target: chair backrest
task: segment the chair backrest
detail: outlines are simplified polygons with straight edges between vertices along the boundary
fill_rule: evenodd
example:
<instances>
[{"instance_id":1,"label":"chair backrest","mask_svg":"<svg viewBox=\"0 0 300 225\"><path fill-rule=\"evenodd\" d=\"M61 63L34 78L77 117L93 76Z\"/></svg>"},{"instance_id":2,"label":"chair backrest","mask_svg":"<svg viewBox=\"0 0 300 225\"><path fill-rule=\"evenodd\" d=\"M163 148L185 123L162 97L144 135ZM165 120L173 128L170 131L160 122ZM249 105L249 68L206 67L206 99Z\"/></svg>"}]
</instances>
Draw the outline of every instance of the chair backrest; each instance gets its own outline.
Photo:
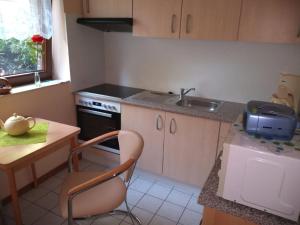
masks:
<instances>
[{"instance_id":1,"label":"chair backrest","mask_svg":"<svg viewBox=\"0 0 300 225\"><path fill-rule=\"evenodd\" d=\"M133 160L137 161L141 154L143 150L144 142L142 136L136 132L133 131L121 130L118 135L118 139L120 148L120 162L121 164L125 162L130 159L135 159ZM134 169L134 165L124 173L124 178L125 182L129 181L132 175Z\"/></svg>"}]
</instances>

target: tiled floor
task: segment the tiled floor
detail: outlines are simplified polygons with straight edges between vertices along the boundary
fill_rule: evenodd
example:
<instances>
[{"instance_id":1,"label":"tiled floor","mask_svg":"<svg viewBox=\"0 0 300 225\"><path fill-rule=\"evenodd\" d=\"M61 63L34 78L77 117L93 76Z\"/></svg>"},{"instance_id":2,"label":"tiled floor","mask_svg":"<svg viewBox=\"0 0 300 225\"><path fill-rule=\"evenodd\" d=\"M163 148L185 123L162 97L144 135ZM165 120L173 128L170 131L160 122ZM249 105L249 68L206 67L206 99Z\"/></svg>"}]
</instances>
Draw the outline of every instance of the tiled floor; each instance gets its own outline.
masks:
<instances>
[{"instance_id":1,"label":"tiled floor","mask_svg":"<svg viewBox=\"0 0 300 225\"><path fill-rule=\"evenodd\" d=\"M128 202L133 211L141 220L144 225L199 225L202 215L203 207L196 202L200 191L198 188L187 185L142 171L136 170L133 176L131 184L128 193ZM37 188L32 190L21 196L20 201L22 214L24 225L67 225L67 222L60 215L58 205L58 196L60 188L67 171L63 170L43 183ZM96 225L127 225L132 224L130 218L120 215L101 217L76 222L80 225L85 225L89 224ZM80 165L81 170L95 171L107 170L105 166L100 166L84 159ZM11 210L11 205L5 205L4 210L6 225L10 225L14 224L13 218L13 214ZM126 209L123 203L119 208Z\"/></svg>"}]
</instances>

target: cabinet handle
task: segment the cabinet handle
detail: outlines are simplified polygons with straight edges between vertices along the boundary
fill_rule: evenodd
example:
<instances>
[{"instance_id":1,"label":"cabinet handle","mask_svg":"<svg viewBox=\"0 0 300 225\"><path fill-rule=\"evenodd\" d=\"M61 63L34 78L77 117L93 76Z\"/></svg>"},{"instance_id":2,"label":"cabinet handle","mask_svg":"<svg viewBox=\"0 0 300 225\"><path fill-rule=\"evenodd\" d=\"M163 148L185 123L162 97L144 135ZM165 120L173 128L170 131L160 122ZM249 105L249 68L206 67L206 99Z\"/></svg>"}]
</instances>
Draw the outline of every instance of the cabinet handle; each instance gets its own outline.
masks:
<instances>
[{"instance_id":1,"label":"cabinet handle","mask_svg":"<svg viewBox=\"0 0 300 225\"><path fill-rule=\"evenodd\" d=\"M160 131L163 129L163 120L161 115L160 114L157 118L156 123L156 128L159 132ZM161 124L161 126L158 125Z\"/></svg>"},{"instance_id":2,"label":"cabinet handle","mask_svg":"<svg viewBox=\"0 0 300 225\"><path fill-rule=\"evenodd\" d=\"M90 13L90 1L88 0L86 0L86 9L87 13Z\"/></svg>"},{"instance_id":3,"label":"cabinet handle","mask_svg":"<svg viewBox=\"0 0 300 225\"><path fill-rule=\"evenodd\" d=\"M186 32L187 34L191 33L191 25L192 17L189 13L187 16L186 23Z\"/></svg>"},{"instance_id":4,"label":"cabinet handle","mask_svg":"<svg viewBox=\"0 0 300 225\"><path fill-rule=\"evenodd\" d=\"M176 31L175 22L176 24L176 18L177 18L175 14L173 14L172 17L171 30L172 33L175 33Z\"/></svg>"},{"instance_id":5,"label":"cabinet handle","mask_svg":"<svg viewBox=\"0 0 300 225\"><path fill-rule=\"evenodd\" d=\"M177 129L177 127L176 122L174 118L172 118L170 123L170 127L169 132L174 135L176 133ZM174 125L174 131L173 128L173 123Z\"/></svg>"},{"instance_id":6,"label":"cabinet handle","mask_svg":"<svg viewBox=\"0 0 300 225\"><path fill-rule=\"evenodd\" d=\"M300 38L300 27L297 35L297 38Z\"/></svg>"}]
</instances>

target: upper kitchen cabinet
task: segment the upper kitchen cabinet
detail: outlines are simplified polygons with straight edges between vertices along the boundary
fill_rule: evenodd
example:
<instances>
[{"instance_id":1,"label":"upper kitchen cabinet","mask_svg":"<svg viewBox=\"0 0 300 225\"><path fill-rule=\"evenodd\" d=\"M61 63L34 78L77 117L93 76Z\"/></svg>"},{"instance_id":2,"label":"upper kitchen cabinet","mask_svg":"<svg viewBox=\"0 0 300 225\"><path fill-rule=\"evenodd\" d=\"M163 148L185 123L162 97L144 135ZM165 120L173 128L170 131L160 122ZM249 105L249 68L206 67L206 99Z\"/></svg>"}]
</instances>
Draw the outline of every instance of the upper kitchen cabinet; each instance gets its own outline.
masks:
<instances>
[{"instance_id":1,"label":"upper kitchen cabinet","mask_svg":"<svg viewBox=\"0 0 300 225\"><path fill-rule=\"evenodd\" d=\"M182 0L134 0L133 5L133 18L134 22L133 27L133 35L137 36L154 37L175 38L179 38L180 29L181 11Z\"/></svg>"},{"instance_id":2,"label":"upper kitchen cabinet","mask_svg":"<svg viewBox=\"0 0 300 225\"><path fill-rule=\"evenodd\" d=\"M300 40L300 1L298 0L243 0L243 2L241 18L239 34L239 40L246 41L271 42L276 43L293 43Z\"/></svg>"},{"instance_id":3,"label":"upper kitchen cabinet","mask_svg":"<svg viewBox=\"0 0 300 225\"><path fill-rule=\"evenodd\" d=\"M65 13L75 14L80 15L87 18L132 18L132 0L63 0L64 4L64 9Z\"/></svg>"},{"instance_id":4,"label":"upper kitchen cabinet","mask_svg":"<svg viewBox=\"0 0 300 225\"><path fill-rule=\"evenodd\" d=\"M183 0L182 10L181 31L180 37L183 38L195 39L214 40L237 40L238 36L238 31L240 15L242 0Z\"/></svg>"},{"instance_id":5,"label":"upper kitchen cabinet","mask_svg":"<svg viewBox=\"0 0 300 225\"><path fill-rule=\"evenodd\" d=\"M132 0L83 0L83 16L87 18L132 18Z\"/></svg>"},{"instance_id":6,"label":"upper kitchen cabinet","mask_svg":"<svg viewBox=\"0 0 300 225\"><path fill-rule=\"evenodd\" d=\"M69 14L73 14L82 15L82 10L83 12L82 5L82 0L65 0L63 1L64 7L64 12Z\"/></svg>"}]
</instances>

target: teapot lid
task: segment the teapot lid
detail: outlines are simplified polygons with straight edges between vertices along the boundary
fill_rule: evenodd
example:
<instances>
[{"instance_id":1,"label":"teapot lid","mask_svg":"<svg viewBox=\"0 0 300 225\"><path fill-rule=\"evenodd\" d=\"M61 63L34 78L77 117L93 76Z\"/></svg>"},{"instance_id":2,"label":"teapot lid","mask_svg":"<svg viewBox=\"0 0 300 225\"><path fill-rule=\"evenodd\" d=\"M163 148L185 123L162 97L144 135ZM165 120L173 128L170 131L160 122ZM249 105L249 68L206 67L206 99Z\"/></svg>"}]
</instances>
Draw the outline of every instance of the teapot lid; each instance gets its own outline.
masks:
<instances>
[{"instance_id":1,"label":"teapot lid","mask_svg":"<svg viewBox=\"0 0 300 225\"><path fill-rule=\"evenodd\" d=\"M26 119L22 116L18 115L15 113L14 112L13 116L10 117L6 120L9 122L16 122L25 120Z\"/></svg>"}]
</instances>

